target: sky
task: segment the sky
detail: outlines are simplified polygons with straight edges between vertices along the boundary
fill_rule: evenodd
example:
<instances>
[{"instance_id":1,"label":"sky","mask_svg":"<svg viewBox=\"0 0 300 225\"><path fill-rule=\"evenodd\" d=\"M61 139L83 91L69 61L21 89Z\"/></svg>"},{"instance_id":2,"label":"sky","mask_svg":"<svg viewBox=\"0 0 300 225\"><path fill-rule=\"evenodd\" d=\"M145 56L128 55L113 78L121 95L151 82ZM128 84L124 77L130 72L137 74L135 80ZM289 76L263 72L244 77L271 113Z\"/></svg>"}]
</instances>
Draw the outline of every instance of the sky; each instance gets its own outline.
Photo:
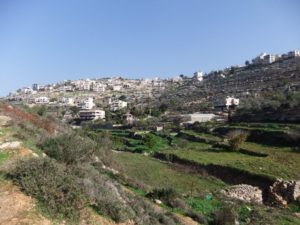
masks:
<instances>
[{"instance_id":1,"label":"sky","mask_svg":"<svg viewBox=\"0 0 300 225\"><path fill-rule=\"evenodd\" d=\"M117 76L132 78L160 77L165 78L176 76L180 74L191 76L196 71L200 70L206 72L221 69L227 66L243 64L247 60L253 58L261 52L276 53L285 53L294 49L300 49L300 1L294 0L134 0L0 0L0 96L5 96L10 92L22 87L30 86L34 83L47 84L69 79L110 77Z\"/></svg>"}]
</instances>

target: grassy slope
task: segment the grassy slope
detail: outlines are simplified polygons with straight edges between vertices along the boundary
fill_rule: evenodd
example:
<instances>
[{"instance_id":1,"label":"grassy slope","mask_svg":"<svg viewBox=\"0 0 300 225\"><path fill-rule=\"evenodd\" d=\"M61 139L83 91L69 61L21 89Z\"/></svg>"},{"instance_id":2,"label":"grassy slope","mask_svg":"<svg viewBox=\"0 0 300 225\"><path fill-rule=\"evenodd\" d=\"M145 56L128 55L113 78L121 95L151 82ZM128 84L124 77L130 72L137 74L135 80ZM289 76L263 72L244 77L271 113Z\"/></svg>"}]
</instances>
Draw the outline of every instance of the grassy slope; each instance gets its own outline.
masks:
<instances>
[{"instance_id":1,"label":"grassy slope","mask_svg":"<svg viewBox=\"0 0 300 225\"><path fill-rule=\"evenodd\" d=\"M240 169L259 174L263 174L286 179L300 179L300 153L295 152L291 147L276 147L258 144L257 143L249 142L244 143L241 147L253 152L267 153L268 157L262 157L252 156L238 152L222 151L215 150L211 145L202 143L192 142L188 142L183 148L170 148L163 152L174 154L182 158L205 164L213 164L227 166ZM184 132L200 137L211 140L220 140L220 138L212 135L188 130Z\"/></svg>"},{"instance_id":2,"label":"grassy slope","mask_svg":"<svg viewBox=\"0 0 300 225\"><path fill-rule=\"evenodd\" d=\"M172 187L180 193L190 193L193 188L193 192L201 195L212 191L217 190L225 186L225 184L217 179L213 179L208 177L202 177L186 173L184 171L180 171L173 168L169 165L156 160L146 156L124 152L125 153L115 153L114 157L115 159L123 169L128 176L153 188Z\"/></svg>"}]
</instances>

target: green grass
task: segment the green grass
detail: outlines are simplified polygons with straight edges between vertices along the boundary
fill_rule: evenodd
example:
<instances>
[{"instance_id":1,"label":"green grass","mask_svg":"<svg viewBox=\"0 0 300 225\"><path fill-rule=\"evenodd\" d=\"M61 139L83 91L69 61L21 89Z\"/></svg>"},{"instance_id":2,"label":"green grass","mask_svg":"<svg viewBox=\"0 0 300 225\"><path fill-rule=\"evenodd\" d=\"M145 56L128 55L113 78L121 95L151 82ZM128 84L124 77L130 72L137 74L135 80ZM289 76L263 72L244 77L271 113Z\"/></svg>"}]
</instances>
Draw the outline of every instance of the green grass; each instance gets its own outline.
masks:
<instances>
[{"instance_id":1,"label":"green grass","mask_svg":"<svg viewBox=\"0 0 300 225\"><path fill-rule=\"evenodd\" d=\"M164 150L177 149L179 150L186 149L201 150L210 148L211 146L211 145L206 143L200 142L194 142L186 140L182 138L176 137L174 137L172 142L174 145L174 147L170 147Z\"/></svg>"},{"instance_id":2,"label":"green grass","mask_svg":"<svg viewBox=\"0 0 300 225\"><path fill-rule=\"evenodd\" d=\"M187 204L194 210L206 216L210 215L211 213L216 211L221 208L221 203L220 201L215 199L199 198L187 198L186 201Z\"/></svg>"},{"instance_id":3,"label":"green grass","mask_svg":"<svg viewBox=\"0 0 300 225\"><path fill-rule=\"evenodd\" d=\"M293 151L292 147L278 147L266 145L254 143L255 142L246 142L242 144L241 148L256 152L271 154L278 152L289 152Z\"/></svg>"},{"instance_id":4,"label":"green grass","mask_svg":"<svg viewBox=\"0 0 300 225\"><path fill-rule=\"evenodd\" d=\"M0 151L0 165L4 162L5 162L7 158L8 160L8 156L9 157L7 153L3 152Z\"/></svg>"},{"instance_id":5,"label":"green grass","mask_svg":"<svg viewBox=\"0 0 300 225\"><path fill-rule=\"evenodd\" d=\"M174 188L178 193L189 194L192 192L193 194L200 195L206 194L220 189L226 185L222 181L208 177L201 177L184 171L180 171L172 167L168 164L163 163L159 161L146 156L124 152L125 153L115 153L114 157L117 162L121 167L127 176L128 176L139 182L141 182L146 185L152 188Z\"/></svg>"},{"instance_id":6,"label":"green grass","mask_svg":"<svg viewBox=\"0 0 300 225\"><path fill-rule=\"evenodd\" d=\"M9 157L10 156L6 153L2 152L0 152L0 165L2 165ZM0 172L0 182L4 181L5 180L5 176L1 170Z\"/></svg>"},{"instance_id":7,"label":"green grass","mask_svg":"<svg viewBox=\"0 0 300 225\"><path fill-rule=\"evenodd\" d=\"M206 133L193 131L194 130L184 130L186 131L182 131L182 133L190 134L191 135L195 135L193 136L201 138L211 141L215 141L217 142L222 141L222 138L218 137L218 136Z\"/></svg>"},{"instance_id":8,"label":"green grass","mask_svg":"<svg viewBox=\"0 0 300 225\"><path fill-rule=\"evenodd\" d=\"M277 149L252 143L246 143L242 146L253 151L268 153L268 157L258 157L240 153L239 152L221 151L217 151L210 147L202 149L200 148L196 150L195 149L185 148L181 150L174 150L172 149L164 151L166 153L174 154L181 158L189 160L203 164L212 164L226 166L239 169L248 171L252 173L267 175L280 178L289 179L300 179L300 154L289 150L288 148L277 148Z\"/></svg>"},{"instance_id":9,"label":"green grass","mask_svg":"<svg viewBox=\"0 0 300 225\"><path fill-rule=\"evenodd\" d=\"M149 133L145 135L151 136L152 140L151 146L150 147L144 139L137 139L129 137L129 133L123 133L115 132L113 133L112 134L113 144L113 148L116 149L139 153L148 152L152 152L159 151L165 149L169 147L168 142L166 139L154 134L150 133Z\"/></svg>"},{"instance_id":10,"label":"green grass","mask_svg":"<svg viewBox=\"0 0 300 225\"><path fill-rule=\"evenodd\" d=\"M235 124L231 124L225 127L237 128L253 130L270 131L288 131L291 129L299 128L300 126L297 124L290 124L272 123L239 123Z\"/></svg>"},{"instance_id":11,"label":"green grass","mask_svg":"<svg viewBox=\"0 0 300 225\"><path fill-rule=\"evenodd\" d=\"M3 137L5 134L5 130L1 128L0 129L0 137Z\"/></svg>"}]
</instances>

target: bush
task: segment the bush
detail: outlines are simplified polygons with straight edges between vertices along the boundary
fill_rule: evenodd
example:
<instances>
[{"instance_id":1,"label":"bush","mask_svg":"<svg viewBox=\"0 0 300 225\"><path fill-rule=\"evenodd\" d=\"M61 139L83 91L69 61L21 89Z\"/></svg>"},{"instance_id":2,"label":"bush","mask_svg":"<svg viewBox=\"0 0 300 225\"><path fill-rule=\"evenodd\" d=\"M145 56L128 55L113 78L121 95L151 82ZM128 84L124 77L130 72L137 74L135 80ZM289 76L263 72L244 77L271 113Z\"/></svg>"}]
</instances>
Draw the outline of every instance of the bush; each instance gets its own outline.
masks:
<instances>
[{"instance_id":1,"label":"bush","mask_svg":"<svg viewBox=\"0 0 300 225\"><path fill-rule=\"evenodd\" d=\"M83 207L86 201L79 184L78 183L76 177L71 175L66 172L65 167L48 158L33 158L21 161L20 161L9 175L15 183L17 183L25 193L39 200L45 207L48 213L53 216L56 216L60 214L64 215L67 219L77 220L79 217L79 209Z\"/></svg>"},{"instance_id":2,"label":"bush","mask_svg":"<svg viewBox=\"0 0 300 225\"><path fill-rule=\"evenodd\" d=\"M231 149L231 150L237 151L240 147L246 140L249 135L249 133L245 131L241 130L232 130L234 131L229 131L229 133L227 135L229 145Z\"/></svg>"},{"instance_id":3,"label":"bush","mask_svg":"<svg viewBox=\"0 0 300 225\"><path fill-rule=\"evenodd\" d=\"M67 165L74 165L79 163L90 162L95 161L95 156L99 156L101 150L99 146L93 141L89 138L85 138L75 134L63 134L63 135L53 138L48 139L38 146L50 157L55 159L60 162L64 163Z\"/></svg>"},{"instance_id":4,"label":"bush","mask_svg":"<svg viewBox=\"0 0 300 225\"><path fill-rule=\"evenodd\" d=\"M213 214L213 225L231 225L236 224L237 216L236 212L234 211L232 207L228 206L227 206Z\"/></svg>"},{"instance_id":5,"label":"bush","mask_svg":"<svg viewBox=\"0 0 300 225\"><path fill-rule=\"evenodd\" d=\"M165 204L170 205L177 196L177 195L176 191L172 188L163 188L161 189L155 189L151 192L147 194L146 193L146 197L154 199L158 199L163 201Z\"/></svg>"},{"instance_id":6,"label":"bush","mask_svg":"<svg viewBox=\"0 0 300 225\"><path fill-rule=\"evenodd\" d=\"M143 139L144 142L146 146L150 149L152 149L155 145L157 140L156 139L154 135L149 133L145 135Z\"/></svg>"}]
</instances>

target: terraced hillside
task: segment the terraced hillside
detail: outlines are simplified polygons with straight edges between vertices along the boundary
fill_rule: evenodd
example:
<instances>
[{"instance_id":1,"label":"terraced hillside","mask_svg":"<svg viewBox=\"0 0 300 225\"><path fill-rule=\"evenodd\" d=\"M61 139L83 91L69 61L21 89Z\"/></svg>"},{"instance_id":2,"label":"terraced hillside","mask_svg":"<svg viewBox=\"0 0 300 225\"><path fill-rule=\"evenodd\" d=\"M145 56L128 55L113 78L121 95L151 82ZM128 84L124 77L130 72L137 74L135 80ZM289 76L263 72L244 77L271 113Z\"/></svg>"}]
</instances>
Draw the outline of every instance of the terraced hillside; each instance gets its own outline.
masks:
<instances>
[{"instance_id":1,"label":"terraced hillside","mask_svg":"<svg viewBox=\"0 0 300 225\"><path fill-rule=\"evenodd\" d=\"M184 78L182 83L176 85L170 86L160 98L161 101L168 104L172 109L190 110L194 109L191 106L201 103L214 103L224 99L227 96L234 96L242 100L250 96L260 95L273 90L280 91L285 91L287 90L300 91L300 58L291 58L289 59L282 60L266 65L250 65L245 67L233 68L226 70L211 73L204 77L204 81L200 82L189 78Z\"/></svg>"}]
</instances>

